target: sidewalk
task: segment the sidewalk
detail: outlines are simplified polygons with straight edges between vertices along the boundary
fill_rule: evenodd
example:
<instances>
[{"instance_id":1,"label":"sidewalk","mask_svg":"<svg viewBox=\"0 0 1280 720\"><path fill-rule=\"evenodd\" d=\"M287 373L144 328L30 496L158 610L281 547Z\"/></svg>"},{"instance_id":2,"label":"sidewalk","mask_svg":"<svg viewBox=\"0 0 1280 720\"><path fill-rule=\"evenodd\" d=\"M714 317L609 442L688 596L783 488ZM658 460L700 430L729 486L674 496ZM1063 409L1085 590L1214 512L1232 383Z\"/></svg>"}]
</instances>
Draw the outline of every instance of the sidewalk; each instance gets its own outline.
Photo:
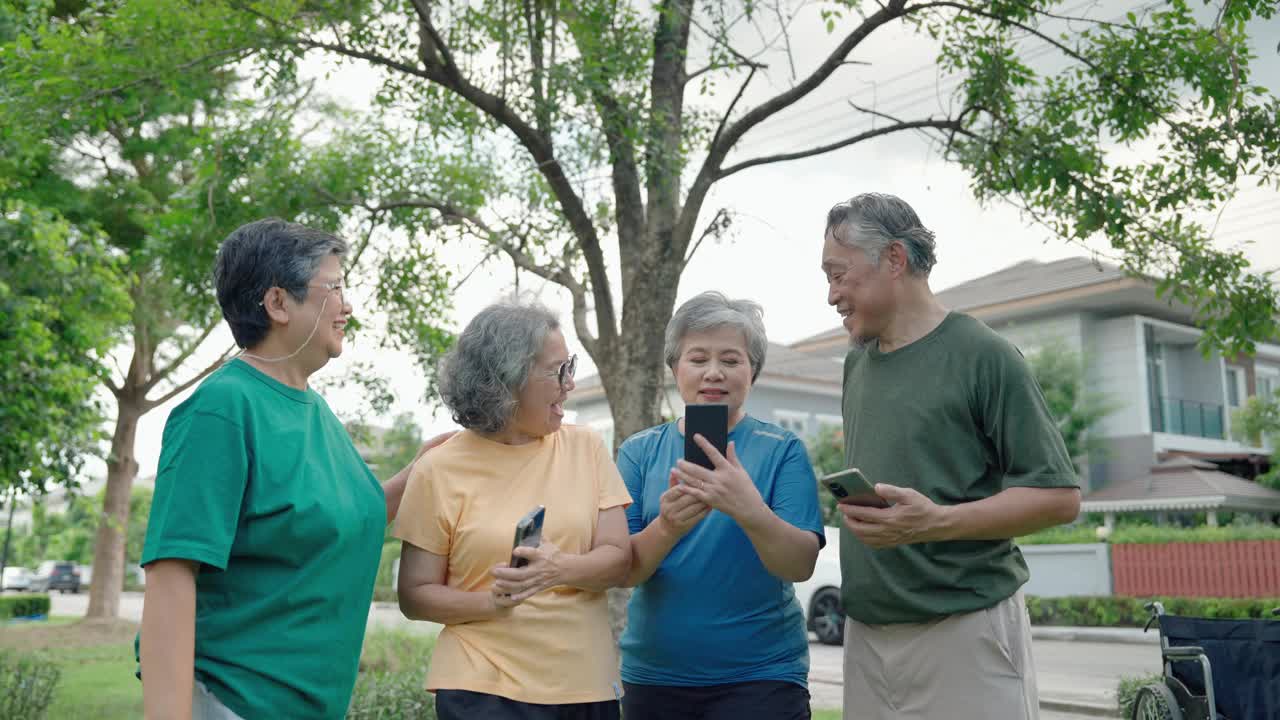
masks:
<instances>
[{"instance_id":1,"label":"sidewalk","mask_svg":"<svg viewBox=\"0 0 1280 720\"><path fill-rule=\"evenodd\" d=\"M1050 640L1159 645L1159 634L1154 629L1145 633L1141 628L1084 627L1066 626L1032 626L1032 639Z\"/></svg>"}]
</instances>

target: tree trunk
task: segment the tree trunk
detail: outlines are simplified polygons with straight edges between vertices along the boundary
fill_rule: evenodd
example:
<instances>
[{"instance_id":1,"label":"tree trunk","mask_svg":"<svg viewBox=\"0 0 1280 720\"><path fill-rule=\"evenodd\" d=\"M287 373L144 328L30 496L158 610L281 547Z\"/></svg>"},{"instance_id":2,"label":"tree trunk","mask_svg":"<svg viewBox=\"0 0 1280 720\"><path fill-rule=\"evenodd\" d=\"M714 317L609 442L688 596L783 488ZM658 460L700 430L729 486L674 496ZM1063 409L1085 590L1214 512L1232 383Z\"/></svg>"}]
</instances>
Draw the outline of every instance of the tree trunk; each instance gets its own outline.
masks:
<instances>
[{"instance_id":1,"label":"tree trunk","mask_svg":"<svg viewBox=\"0 0 1280 720\"><path fill-rule=\"evenodd\" d=\"M111 445L103 510L96 537L89 603L86 618L114 618L118 616L125 564L125 541L129 514L132 485L138 470L138 464L134 454L138 422L143 412L122 393L118 406L117 421Z\"/></svg>"}]
</instances>

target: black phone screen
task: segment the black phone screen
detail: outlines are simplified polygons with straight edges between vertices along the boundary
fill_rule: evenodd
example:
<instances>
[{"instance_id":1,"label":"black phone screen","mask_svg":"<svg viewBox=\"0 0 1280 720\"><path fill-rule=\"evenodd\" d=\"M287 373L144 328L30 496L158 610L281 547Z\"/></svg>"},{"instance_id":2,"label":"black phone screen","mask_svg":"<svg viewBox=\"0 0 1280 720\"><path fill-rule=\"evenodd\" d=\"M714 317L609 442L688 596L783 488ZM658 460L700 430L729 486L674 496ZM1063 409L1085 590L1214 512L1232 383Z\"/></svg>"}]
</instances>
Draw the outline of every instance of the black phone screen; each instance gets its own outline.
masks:
<instances>
[{"instance_id":1,"label":"black phone screen","mask_svg":"<svg viewBox=\"0 0 1280 720\"><path fill-rule=\"evenodd\" d=\"M712 469L713 464L703 451L693 440L695 434L700 434L723 455L727 453L728 417L728 406L724 404L690 404L685 407L685 460Z\"/></svg>"}]
</instances>

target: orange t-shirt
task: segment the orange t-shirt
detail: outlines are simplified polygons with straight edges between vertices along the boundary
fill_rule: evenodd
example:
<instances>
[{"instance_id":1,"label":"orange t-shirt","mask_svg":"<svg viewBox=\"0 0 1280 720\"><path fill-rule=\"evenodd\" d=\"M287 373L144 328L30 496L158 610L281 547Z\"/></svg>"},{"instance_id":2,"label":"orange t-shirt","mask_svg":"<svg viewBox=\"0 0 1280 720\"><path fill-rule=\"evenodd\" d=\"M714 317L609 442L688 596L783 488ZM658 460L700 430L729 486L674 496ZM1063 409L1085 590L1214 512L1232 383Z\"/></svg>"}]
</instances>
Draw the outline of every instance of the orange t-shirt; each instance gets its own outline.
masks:
<instances>
[{"instance_id":1,"label":"orange t-shirt","mask_svg":"<svg viewBox=\"0 0 1280 720\"><path fill-rule=\"evenodd\" d=\"M628 505L632 500L601 438L588 428L565 424L559 431L524 445L511 446L491 441L471 431L462 431L417 462L409 479L393 531L394 536L426 551L448 558L445 585L463 591L488 591L492 583L491 567L510 560L516 522L538 504L546 507L542 538L570 554L590 551L600 510ZM504 618L445 626L438 639L427 674L426 689L460 689L497 695L523 702L546 704L593 702L615 699L620 692L617 654L611 633L606 594L562 586L543 591L520 604Z\"/></svg>"}]
</instances>

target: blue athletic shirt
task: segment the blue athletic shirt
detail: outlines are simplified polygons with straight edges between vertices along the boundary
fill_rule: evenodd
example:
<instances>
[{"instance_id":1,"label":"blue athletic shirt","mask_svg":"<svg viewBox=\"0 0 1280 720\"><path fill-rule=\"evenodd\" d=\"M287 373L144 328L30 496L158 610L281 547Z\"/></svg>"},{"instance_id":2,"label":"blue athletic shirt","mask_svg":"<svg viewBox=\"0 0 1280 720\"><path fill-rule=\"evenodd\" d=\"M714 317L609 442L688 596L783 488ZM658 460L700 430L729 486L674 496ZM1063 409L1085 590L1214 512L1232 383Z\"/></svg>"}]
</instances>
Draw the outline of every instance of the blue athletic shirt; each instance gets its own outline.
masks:
<instances>
[{"instance_id":1,"label":"blue athletic shirt","mask_svg":"<svg viewBox=\"0 0 1280 720\"><path fill-rule=\"evenodd\" d=\"M795 599L792 584L768 573L745 532L727 515L713 510L676 544L651 577L635 589L629 604L628 624L621 639L623 681L643 685L704 686L760 680L787 681L806 687L809 664L807 631L803 611ZM728 433L738 457L768 506L782 519L817 536L820 547L825 541L814 473L801 439L780 427L746 416ZM642 431L625 440L618 453L618 467L634 502L626 509L631 534L638 533L659 516L661 494L669 488L669 471L684 454L684 438L675 421Z\"/></svg>"}]
</instances>

